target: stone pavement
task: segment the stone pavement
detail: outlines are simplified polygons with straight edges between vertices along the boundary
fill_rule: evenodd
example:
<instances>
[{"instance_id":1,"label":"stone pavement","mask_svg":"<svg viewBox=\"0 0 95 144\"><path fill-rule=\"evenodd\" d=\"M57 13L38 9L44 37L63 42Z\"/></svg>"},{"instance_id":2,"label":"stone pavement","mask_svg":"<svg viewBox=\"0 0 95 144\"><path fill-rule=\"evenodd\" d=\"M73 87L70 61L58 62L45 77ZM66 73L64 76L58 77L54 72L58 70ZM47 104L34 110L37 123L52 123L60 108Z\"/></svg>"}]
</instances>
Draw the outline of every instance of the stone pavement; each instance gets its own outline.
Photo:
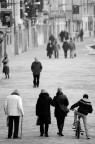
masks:
<instances>
[{"instance_id":1,"label":"stone pavement","mask_svg":"<svg viewBox=\"0 0 95 144\"><path fill-rule=\"evenodd\" d=\"M36 121L37 117L35 115L35 107L38 96L42 88L45 88L49 93L52 98L56 93L56 91L58 87L62 87L64 93L68 96L70 104L69 107L83 96L84 93L87 93L90 97L91 103L92 101L93 109L95 110L95 55L89 55L89 51L85 48L85 44L86 45L94 43L93 39L91 38L87 38L82 42L78 42L76 43L77 51L77 57L74 59L69 59L71 58L64 59L63 49L60 50L60 55L59 59L55 59L54 56L52 59L48 59L46 55L46 46L35 48L18 56L10 57L10 79L4 79L4 75L2 73L2 77L0 81L0 144L16 144L14 143L23 144L64 144L94 144L95 142L95 111L91 114L88 115L88 126L91 139L87 141L84 133L79 140L76 139L74 135L74 131L72 129L73 117L73 113L71 110L66 118L63 134L64 132L64 137L60 137L57 135L57 131L56 120L54 116L54 109L55 108L51 107L51 113L52 123L49 128L49 136L51 136L47 138L45 137L39 137L39 126L36 126ZM6 117L4 114L3 106L7 95L11 94L11 92L15 89L19 89L23 100L24 111L25 113L23 121L23 131L22 140L15 140L11 139L11 140L6 139L7 136ZM31 71L31 63L33 62L34 58L35 57L36 57L41 61L43 66L43 70L41 74L40 85L40 87L35 89L32 83L33 79Z\"/></svg>"}]
</instances>

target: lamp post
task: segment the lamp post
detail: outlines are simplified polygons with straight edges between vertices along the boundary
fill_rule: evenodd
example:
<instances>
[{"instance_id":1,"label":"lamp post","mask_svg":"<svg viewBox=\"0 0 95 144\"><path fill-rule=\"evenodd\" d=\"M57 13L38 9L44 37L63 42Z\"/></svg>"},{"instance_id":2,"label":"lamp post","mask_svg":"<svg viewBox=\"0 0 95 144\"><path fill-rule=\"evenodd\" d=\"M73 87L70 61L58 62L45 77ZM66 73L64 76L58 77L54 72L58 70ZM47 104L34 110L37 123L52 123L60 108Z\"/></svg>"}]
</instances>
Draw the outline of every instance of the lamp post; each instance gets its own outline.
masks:
<instances>
[{"instance_id":1,"label":"lamp post","mask_svg":"<svg viewBox=\"0 0 95 144\"><path fill-rule=\"evenodd\" d=\"M72 5L71 3L72 7L71 12L72 10L71 14L72 12L71 23L71 38L73 35L73 0L72 1Z\"/></svg>"}]
</instances>

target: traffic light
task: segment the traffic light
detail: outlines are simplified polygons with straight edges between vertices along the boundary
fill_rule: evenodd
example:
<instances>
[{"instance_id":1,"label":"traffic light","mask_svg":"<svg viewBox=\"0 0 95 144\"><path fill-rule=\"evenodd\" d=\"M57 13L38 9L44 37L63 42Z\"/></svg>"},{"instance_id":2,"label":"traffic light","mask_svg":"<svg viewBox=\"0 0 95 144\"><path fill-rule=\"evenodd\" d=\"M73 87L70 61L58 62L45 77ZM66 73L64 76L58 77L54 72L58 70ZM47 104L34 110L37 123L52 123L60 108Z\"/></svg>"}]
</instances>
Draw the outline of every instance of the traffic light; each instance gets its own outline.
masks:
<instances>
[{"instance_id":1,"label":"traffic light","mask_svg":"<svg viewBox=\"0 0 95 144\"><path fill-rule=\"evenodd\" d=\"M73 5L73 14L79 14L79 6L77 5Z\"/></svg>"},{"instance_id":2,"label":"traffic light","mask_svg":"<svg viewBox=\"0 0 95 144\"><path fill-rule=\"evenodd\" d=\"M5 26L11 27L12 25L12 12L8 11L2 11L1 13L1 17L2 25Z\"/></svg>"}]
</instances>

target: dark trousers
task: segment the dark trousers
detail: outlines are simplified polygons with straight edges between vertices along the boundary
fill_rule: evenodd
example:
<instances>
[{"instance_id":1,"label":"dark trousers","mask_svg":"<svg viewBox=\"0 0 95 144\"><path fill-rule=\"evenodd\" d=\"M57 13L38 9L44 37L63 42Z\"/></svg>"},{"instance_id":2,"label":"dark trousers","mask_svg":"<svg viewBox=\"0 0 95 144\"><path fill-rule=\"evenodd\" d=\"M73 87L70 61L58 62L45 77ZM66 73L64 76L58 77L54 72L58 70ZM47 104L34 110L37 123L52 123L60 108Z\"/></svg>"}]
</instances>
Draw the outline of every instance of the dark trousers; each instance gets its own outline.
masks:
<instances>
[{"instance_id":1,"label":"dark trousers","mask_svg":"<svg viewBox=\"0 0 95 144\"><path fill-rule=\"evenodd\" d=\"M21 117L17 116L9 116L8 130L8 138L11 138L13 133L13 138L14 138L18 137L19 125L19 118ZM13 126L14 128L14 133L13 130Z\"/></svg>"},{"instance_id":2,"label":"dark trousers","mask_svg":"<svg viewBox=\"0 0 95 144\"><path fill-rule=\"evenodd\" d=\"M46 133L44 134L48 134L48 132L49 124L40 124L40 133L42 134Z\"/></svg>"},{"instance_id":3,"label":"dark trousers","mask_svg":"<svg viewBox=\"0 0 95 144\"><path fill-rule=\"evenodd\" d=\"M40 74L38 75L34 75L33 73L33 79L34 77L33 83L36 88L36 86L39 87L39 84Z\"/></svg>"},{"instance_id":4,"label":"dark trousers","mask_svg":"<svg viewBox=\"0 0 95 144\"><path fill-rule=\"evenodd\" d=\"M64 127L65 115L62 119L58 118L56 118L57 122L57 125L59 133L62 134L63 128Z\"/></svg>"},{"instance_id":5,"label":"dark trousers","mask_svg":"<svg viewBox=\"0 0 95 144\"><path fill-rule=\"evenodd\" d=\"M67 52L68 51L64 50L64 57L67 58Z\"/></svg>"}]
</instances>

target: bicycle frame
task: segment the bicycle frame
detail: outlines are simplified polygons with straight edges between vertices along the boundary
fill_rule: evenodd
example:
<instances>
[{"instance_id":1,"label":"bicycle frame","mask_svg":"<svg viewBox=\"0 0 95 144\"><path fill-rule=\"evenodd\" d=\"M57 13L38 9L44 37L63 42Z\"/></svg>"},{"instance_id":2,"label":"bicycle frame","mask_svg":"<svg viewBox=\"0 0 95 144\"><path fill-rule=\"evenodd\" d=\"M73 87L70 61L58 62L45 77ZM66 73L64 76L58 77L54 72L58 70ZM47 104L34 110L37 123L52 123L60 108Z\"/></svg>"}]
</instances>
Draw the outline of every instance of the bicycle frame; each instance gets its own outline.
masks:
<instances>
[{"instance_id":1,"label":"bicycle frame","mask_svg":"<svg viewBox=\"0 0 95 144\"><path fill-rule=\"evenodd\" d=\"M79 114L78 117L77 121L75 125L75 135L77 138L78 140L80 138L80 134L81 134L83 135L83 131L81 131L81 121L80 123L81 116ZM76 112L75 108L74 111L75 112Z\"/></svg>"}]
</instances>

